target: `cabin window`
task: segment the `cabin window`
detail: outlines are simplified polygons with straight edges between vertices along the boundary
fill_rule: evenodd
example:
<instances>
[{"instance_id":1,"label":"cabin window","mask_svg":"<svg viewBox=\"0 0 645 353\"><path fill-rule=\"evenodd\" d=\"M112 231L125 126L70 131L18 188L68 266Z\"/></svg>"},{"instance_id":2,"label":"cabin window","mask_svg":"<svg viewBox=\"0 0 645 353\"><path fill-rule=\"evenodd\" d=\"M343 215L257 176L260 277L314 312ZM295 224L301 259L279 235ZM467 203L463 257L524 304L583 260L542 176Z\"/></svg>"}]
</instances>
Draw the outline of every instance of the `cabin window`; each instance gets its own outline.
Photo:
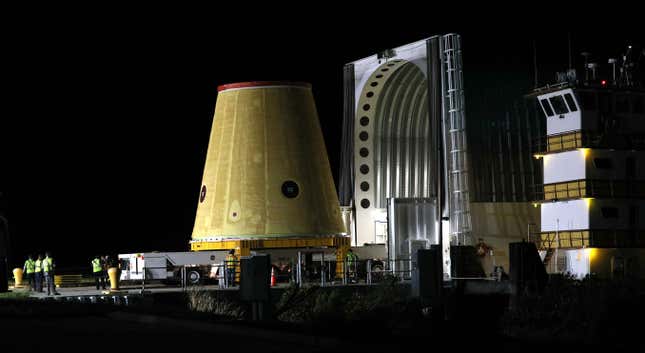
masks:
<instances>
[{"instance_id":1,"label":"cabin window","mask_svg":"<svg viewBox=\"0 0 645 353\"><path fill-rule=\"evenodd\" d=\"M593 160L594 166L598 169L611 169L613 166L612 160L608 158L594 158Z\"/></svg>"},{"instance_id":2,"label":"cabin window","mask_svg":"<svg viewBox=\"0 0 645 353\"><path fill-rule=\"evenodd\" d=\"M554 96L550 98L549 99L554 109L557 114L565 114L569 112L563 99L562 96L557 95L559 96Z\"/></svg>"},{"instance_id":3,"label":"cabin window","mask_svg":"<svg viewBox=\"0 0 645 353\"><path fill-rule=\"evenodd\" d=\"M553 116L554 114L553 110L552 110L550 105L547 99L541 99L540 102L546 115L549 117Z\"/></svg>"},{"instance_id":4,"label":"cabin window","mask_svg":"<svg viewBox=\"0 0 645 353\"><path fill-rule=\"evenodd\" d=\"M604 218L618 218L619 216L618 208L616 207L602 207L601 210L602 214Z\"/></svg>"},{"instance_id":5,"label":"cabin window","mask_svg":"<svg viewBox=\"0 0 645 353\"><path fill-rule=\"evenodd\" d=\"M578 111L574 97L569 93L566 93L564 96L570 111L574 112L577 111Z\"/></svg>"}]
</instances>

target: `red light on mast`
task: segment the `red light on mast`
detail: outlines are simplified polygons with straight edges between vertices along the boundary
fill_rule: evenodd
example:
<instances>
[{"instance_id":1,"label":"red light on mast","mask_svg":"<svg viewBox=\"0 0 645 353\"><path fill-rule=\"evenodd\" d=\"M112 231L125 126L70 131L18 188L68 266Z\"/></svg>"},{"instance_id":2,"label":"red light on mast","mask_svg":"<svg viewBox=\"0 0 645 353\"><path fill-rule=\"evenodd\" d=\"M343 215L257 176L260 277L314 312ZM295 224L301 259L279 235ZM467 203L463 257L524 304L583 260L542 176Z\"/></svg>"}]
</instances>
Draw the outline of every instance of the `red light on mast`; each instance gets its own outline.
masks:
<instances>
[{"instance_id":1,"label":"red light on mast","mask_svg":"<svg viewBox=\"0 0 645 353\"><path fill-rule=\"evenodd\" d=\"M602 86L606 86L607 82L606 80L601 80L601 84Z\"/></svg>"}]
</instances>

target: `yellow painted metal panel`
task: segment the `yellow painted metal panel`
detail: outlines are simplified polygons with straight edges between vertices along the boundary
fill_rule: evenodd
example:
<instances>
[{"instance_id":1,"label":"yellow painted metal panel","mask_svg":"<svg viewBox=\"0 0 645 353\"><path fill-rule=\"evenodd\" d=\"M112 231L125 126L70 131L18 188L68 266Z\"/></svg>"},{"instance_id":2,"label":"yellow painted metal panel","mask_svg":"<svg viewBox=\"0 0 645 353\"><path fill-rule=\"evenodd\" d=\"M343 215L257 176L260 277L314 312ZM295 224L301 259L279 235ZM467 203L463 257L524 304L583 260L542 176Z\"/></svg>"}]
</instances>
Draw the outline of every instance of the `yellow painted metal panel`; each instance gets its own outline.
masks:
<instances>
[{"instance_id":1,"label":"yellow painted metal panel","mask_svg":"<svg viewBox=\"0 0 645 353\"><path fill-rule=\"evenodd\" d=\"M285 84L224 90L219 92L214 117L192 239L223 238L243 239L269 237L300 237L344 234L345 230L340 214L340 209L311 89L307 87ZM191 247L195 250L207 250L194 243ZM290 197L286 196L294 190L297 185L297 195Z\"/></svg>"},{"instance_id":2,"label":"yellow painted metal panel","mask_svg":"<svg viewBox=\"0 0 645 353\"><path fill-rule=\"evenodd\" d=\"M216 250L222 250L239 249L243 248L248 249L290 248L327 247L332 247L337 248L350 246L350 238L342 236L337 236L333 237L305 238L282 238L250 240L233 240L211 241L195 241L191 243L191 250L195 251Z\"/></svg>"},{"instance_id":3,"label":"yellow painted metal panel","mask_svg":"<svg viewBox=\"0 0 645 353\"><path fill-rule=\"evenodd\" d=\"M544 200L561 199L579 198L586 197L588 194L586 188L586 180L577 180L579 181L565 182L560 183L548 184L543 186L544 194Z\"/></svg>"},{"instance_id":4,"label":"yellow painted metal panel","mask_svg":"<svg viewBox=\"0 0 645 353\"><path fill-rule=\"evenodd\" d=\"M582 147L582 132L574 132L572 133L549 137L547 139L547 152L556 152L560 151L569 150Z\"/></svg>"}]
</instances>

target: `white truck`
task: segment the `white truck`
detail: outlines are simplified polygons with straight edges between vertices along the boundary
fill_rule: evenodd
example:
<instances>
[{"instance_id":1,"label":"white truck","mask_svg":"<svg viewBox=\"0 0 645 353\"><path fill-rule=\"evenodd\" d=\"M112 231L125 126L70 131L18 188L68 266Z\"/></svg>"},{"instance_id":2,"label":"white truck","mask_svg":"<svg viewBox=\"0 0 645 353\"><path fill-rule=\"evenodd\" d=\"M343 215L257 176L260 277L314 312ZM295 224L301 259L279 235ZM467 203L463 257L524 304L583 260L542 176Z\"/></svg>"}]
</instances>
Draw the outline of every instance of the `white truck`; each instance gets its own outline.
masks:
<instances>
[{"instance_id":1,"label":"white truck","mask_svg":"<svg viewBox=\"0 0 645 353\"><path fill-rule=\"evenodd\" d=\"M171 281L180 281L182 278L182 268L186 268L185 273L187 283L192 284L204 283L208 281L214 281L223 277L223 265L227 252L225 251L200 251L198 252L148 252L125 254L119 254L118 256L121 272L120 277L120 281L148 281L152 280Z\"/></svg>"}]
</instances>

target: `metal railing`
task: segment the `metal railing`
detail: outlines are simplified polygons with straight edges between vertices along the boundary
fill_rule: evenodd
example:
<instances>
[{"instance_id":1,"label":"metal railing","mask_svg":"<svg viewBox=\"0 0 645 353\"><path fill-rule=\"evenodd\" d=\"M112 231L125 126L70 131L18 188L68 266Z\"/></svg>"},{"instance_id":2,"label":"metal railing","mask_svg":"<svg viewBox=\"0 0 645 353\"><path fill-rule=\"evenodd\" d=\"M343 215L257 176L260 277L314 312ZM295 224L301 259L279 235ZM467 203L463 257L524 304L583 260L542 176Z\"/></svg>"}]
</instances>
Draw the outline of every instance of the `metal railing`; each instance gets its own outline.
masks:
<instances>
[{"instance_id":1,"label":"metal railing","mask_svg":"<svg viewBox=\"0 0 645 353\"><path fill-rule=\"evenodd\" d=\"M568 230L543 232L530 234L529 240L535 243L538 249L542 250L562 248L563 249L574 249L587 247L608 248L638 248L645 247L645 230L633 230L599 229L591 230L587 229L585 230Z\"/></svg>"},{"instance_id":2,"label":"metal railing","mask_svg":"<svg viewBox=\"0 0 645 353\"><path fill-rule=\"evenodd\" d=\"M338 264L335 260L324 260L314 261L306 266L303 260L303 256L299 256L300 261L295 261L288 266L286 270L281 273L277 271L273 274L280 278L279 283L285 283L285 271L287 276L286 282L298 285L313 284L324 287L341 285L362 284L370 285L381 282L386 276L392 276L401 281L410 280L417 264L408 258L402 259L379 260L371 259L355 261L344 261ZM239 260L237 261L234 270L233 280L228 273L229 267L227 263L219 264L213 264L207 278L202 278L206 273L201 270L199 279L190 273L200 268L189 266L176 266L170 270L165 267L144 267L142 274L142 278L138 287L141 294L145 293L153 281L162 281L166 280L165 285L175 283L184 290L193 285L200 285L208 280L212 280L222 289L235 287L241 277ZM152 270L162 270L175 273L175 276L169 276L165 278L152 278ZM278 269L274 265L272 269Z\"/></svg>"},{"instance_id":3,"label":"metal railing","mask_svg":"<svg viewBox=\"0 0 645 353\"><path fill-rule=\"evenodd\" d=\"M378 260L385 265L383 269L384 270L375 272L373 271L372 260L368 260L367 269L367 276L366 280L367 284L375 283L381 280L387 275L397 278L401 281L410 280L413 272L416 268L416 262L414 262L408 258L398 259ZM379 280L375 281L375 279Z\"/></svg>"},{"instance_id":4,"label":"metal railing","mask_svg":"<svg viewBox=\"0 0 645 353\"><path fill-rule=\"evenodd\" d=\"M532 152L537 154L542 153L549 153L573 150L579 148L607 148L631 150L640 150L645 149L645 135L641 134L620 134L608 135L597 131L583 130L572 130L557 134L542 136L535 138L532 142Z\"/></svg>"},{"instance_id":5,"label":"metal railing","mask_svg":"<svg viewBox=\"0 0 645 353\"><path fill-rule=\"evenodd\" d=\"M548 184L538 184L534 186L534 190L535 200L539 201L560 200L582 198L586 197L603 198L632 198L634 199L645 198L645 180L628 180L630 179L618 180L584 179Z\"/></svg>"},{"instance_id":6,"label":"metal railing","mask_svg":"<svg viewBox=\"0 0 645 353\"><path fill-rule=\"evenodd\" d=\"M239 279L240 273L239 272L240 261L235 261L234 271L232 281L228 273L229 267L227 263L219 264L214 264L206 266L175 266L170 269L167 267L144 267L142 271L142 278L140 282L140 294L146 292L146 286L151 284L151 281L157 280L164 281L167 286L170 283L177 283L179 287L185 290L192 285L200 285L212 281L221 288L232 288ZM168 272L172 272L174 276L162 276L162 278L151 276L152 270L162 270ZM210 266L210 271L203 270Z\"/></svg>"},{"instance_id":7,"label":"metal railing","mask_svg":"<svg viewBox=\"0 0 645 353\"><path fill-rule=\"evenodd\" d=\"M381 282L387 276L392 276L402 281L410 280L416 264L409 259L380 260L372 259L352 261L344 261L340 263L336 261L315 261L308 269L303 262L294 262L291 281L297 285L312 284L323 286L348 285L355 284L365 284L369 285ZM337 264L341 268L337 272Z\"/></svg>"}]
</instances>

